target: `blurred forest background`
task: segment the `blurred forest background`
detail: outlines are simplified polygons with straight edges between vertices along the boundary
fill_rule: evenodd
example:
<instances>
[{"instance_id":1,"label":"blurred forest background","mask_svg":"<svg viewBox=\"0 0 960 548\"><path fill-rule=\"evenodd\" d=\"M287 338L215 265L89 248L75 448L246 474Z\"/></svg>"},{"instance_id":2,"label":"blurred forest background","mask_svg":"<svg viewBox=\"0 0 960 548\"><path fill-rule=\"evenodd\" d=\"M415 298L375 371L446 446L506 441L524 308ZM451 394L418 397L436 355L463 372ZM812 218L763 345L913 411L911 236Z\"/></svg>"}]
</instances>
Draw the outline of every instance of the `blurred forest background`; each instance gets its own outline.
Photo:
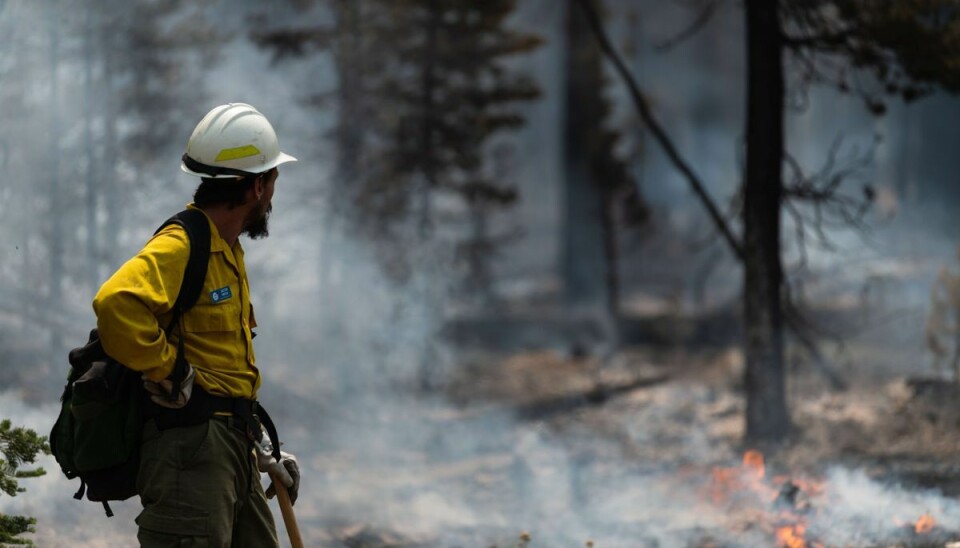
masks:
<instances>
[{"instance_id":1,"label":"blurred forest background","mask_svg":"<svg viewBox=\"0 0 960 548\"><path fill-rule=\"evenodd\" d=\"M818 509L823 493L833 494L831 510L789 520L791 531L831 545L872 546L907 534L900 523L935 514L942 539L959 540L960 442L955 376L960 328L960 183L960 99L960 7L954 0L777 2L714 0L276 0L0 0L0 394L0 417L46 434L56 416L68 349L83 343L95 320L89 305L99 285L146 241L155 227L190 200L196 181L178 172L179 159L193 126L213 105L250 102L273 122L283 149L301 160L280 170L269 239L244 243L258 324L257 353L265 381L260 397L305 467L298 512L309 546L367 546L614 546L781 546L779 525L704 493L716 468L736 462L742 449L762 446L781 473L825 476L828 487L803 495ZM40 460L48 475L22 481L26 493L0 499L0 513L35 516L40 546L120 546L133 542L137 501L122 504L108 521L96 504L78 503L52 459Z\"/></svg>"}]
</instances>

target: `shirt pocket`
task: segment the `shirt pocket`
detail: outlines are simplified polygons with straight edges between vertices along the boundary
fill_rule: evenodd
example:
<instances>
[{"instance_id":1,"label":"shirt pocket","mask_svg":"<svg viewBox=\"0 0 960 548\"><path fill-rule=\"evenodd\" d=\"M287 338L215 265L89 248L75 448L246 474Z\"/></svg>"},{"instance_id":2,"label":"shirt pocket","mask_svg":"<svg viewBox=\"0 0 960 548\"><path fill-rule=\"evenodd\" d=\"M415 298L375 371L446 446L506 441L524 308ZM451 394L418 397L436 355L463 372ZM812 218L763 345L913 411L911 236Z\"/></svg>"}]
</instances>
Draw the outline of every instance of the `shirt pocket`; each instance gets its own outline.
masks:
<instances>
[{"instance_id":1,"label":"shirt pocket","mask_svg":"<svg viewBox=\"0 0 960 548\"><path fill-rule=\"evenodd\" d=\"M239 310L235 306L219 305L197 305L184 315L184 331L198 333L239 331L241 326Z\"/></svg>"}]
</instances>

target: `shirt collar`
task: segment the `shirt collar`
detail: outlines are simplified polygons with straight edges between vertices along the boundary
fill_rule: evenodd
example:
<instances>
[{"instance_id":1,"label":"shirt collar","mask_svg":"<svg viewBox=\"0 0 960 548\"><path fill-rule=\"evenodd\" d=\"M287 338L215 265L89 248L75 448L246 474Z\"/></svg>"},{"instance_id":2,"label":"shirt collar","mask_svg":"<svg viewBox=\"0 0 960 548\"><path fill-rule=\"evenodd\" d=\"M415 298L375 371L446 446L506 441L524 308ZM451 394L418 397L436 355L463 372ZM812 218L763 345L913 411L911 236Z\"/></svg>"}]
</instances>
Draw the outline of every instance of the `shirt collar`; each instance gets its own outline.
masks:
<instances>
[{"instance_id":1,"label":"shirt collar","mask_svg":"<svg viewBox=\"0 0 960 548\"><path fill-rule=\"evenodd\" d=\"M201 211L207 219L210 229L210 251L214 252L218 251L223 252L230 248L224 239L220 235L218 229L214 223L205 212L193 203L189 203L186 207L189 209L195 209Z\"/></svg>"}]
</instances>

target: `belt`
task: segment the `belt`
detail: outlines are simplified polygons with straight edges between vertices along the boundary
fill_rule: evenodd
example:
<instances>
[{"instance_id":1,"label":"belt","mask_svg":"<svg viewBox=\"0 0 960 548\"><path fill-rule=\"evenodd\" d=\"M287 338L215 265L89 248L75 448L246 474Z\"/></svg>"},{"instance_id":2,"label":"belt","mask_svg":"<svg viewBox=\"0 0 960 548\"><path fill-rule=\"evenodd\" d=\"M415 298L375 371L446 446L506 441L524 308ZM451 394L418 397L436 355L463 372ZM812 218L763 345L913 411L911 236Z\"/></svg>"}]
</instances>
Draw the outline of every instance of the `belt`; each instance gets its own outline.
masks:
<instances>
[{"instance_id":1,"label":"belt","mask_svg":"<svg viewBox=\"0 0 960 548\"><path fill-rule=\"evenodd\" d=\"M194 384L190 399L184 407L177 409L171 409L155 404L148 397L145 411L147 418L153 418L159 430L165 430L169 428L191 426L202 423L211 418L222 418L236 426L254 441L259 441L260 423L257 419L258 401L252 400L220 396L211 394Z\"/></svg>"},{"instance_id":2,"label":"belt","mask_svg":"<svg viewBox=\"0 0 960 548\"><path fill-rule=\"evenodd\" d=\"M266 410L257 401L244 398L213 395L194 384L190 399L184 407L179 409L171 409L157 405L147 397L145 401L145 417L154 419L158 429L163 430L170 428L192 426L210 419L222 420L245 435L251 442L260 443L265 428L273 447L274 456L280 461L279 450L280 444L274 424Z\"/></svg>"},{"instance_id":3,"label":"belt","mask_svg":"<svg viewBox=\"0 0 960 548\"><path fill-rule=\"evenodd\" d=\"M249 428L247 422L237 417L230 415L218 415L216 414L210 417L210 420L216 420L224 423L243 434L246 437L252 441L257 441L252 439L251 433Z\"/></svg>"}]
</instances>

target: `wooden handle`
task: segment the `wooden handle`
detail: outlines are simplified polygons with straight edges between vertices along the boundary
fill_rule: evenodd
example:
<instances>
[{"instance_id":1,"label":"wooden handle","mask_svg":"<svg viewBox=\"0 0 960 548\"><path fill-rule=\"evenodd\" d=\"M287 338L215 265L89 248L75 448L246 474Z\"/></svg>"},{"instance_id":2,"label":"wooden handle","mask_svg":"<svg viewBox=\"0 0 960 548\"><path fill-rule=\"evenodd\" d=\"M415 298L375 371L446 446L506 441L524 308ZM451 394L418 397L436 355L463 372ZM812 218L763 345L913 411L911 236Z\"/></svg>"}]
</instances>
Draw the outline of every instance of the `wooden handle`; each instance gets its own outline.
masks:
<instances>
[{"instance_id":1,"label":"wooden handle","mask_svg":"<svg viewBox=\"0 0 960 548\"><path fill-rule=\"evenodd\" d=\"M292 548L304 548L303 542L296 519L293 508L287 489L280 480L271 474L273 484L280 507L284 524L287 531Z\"/></svg>"}]
</instances>

